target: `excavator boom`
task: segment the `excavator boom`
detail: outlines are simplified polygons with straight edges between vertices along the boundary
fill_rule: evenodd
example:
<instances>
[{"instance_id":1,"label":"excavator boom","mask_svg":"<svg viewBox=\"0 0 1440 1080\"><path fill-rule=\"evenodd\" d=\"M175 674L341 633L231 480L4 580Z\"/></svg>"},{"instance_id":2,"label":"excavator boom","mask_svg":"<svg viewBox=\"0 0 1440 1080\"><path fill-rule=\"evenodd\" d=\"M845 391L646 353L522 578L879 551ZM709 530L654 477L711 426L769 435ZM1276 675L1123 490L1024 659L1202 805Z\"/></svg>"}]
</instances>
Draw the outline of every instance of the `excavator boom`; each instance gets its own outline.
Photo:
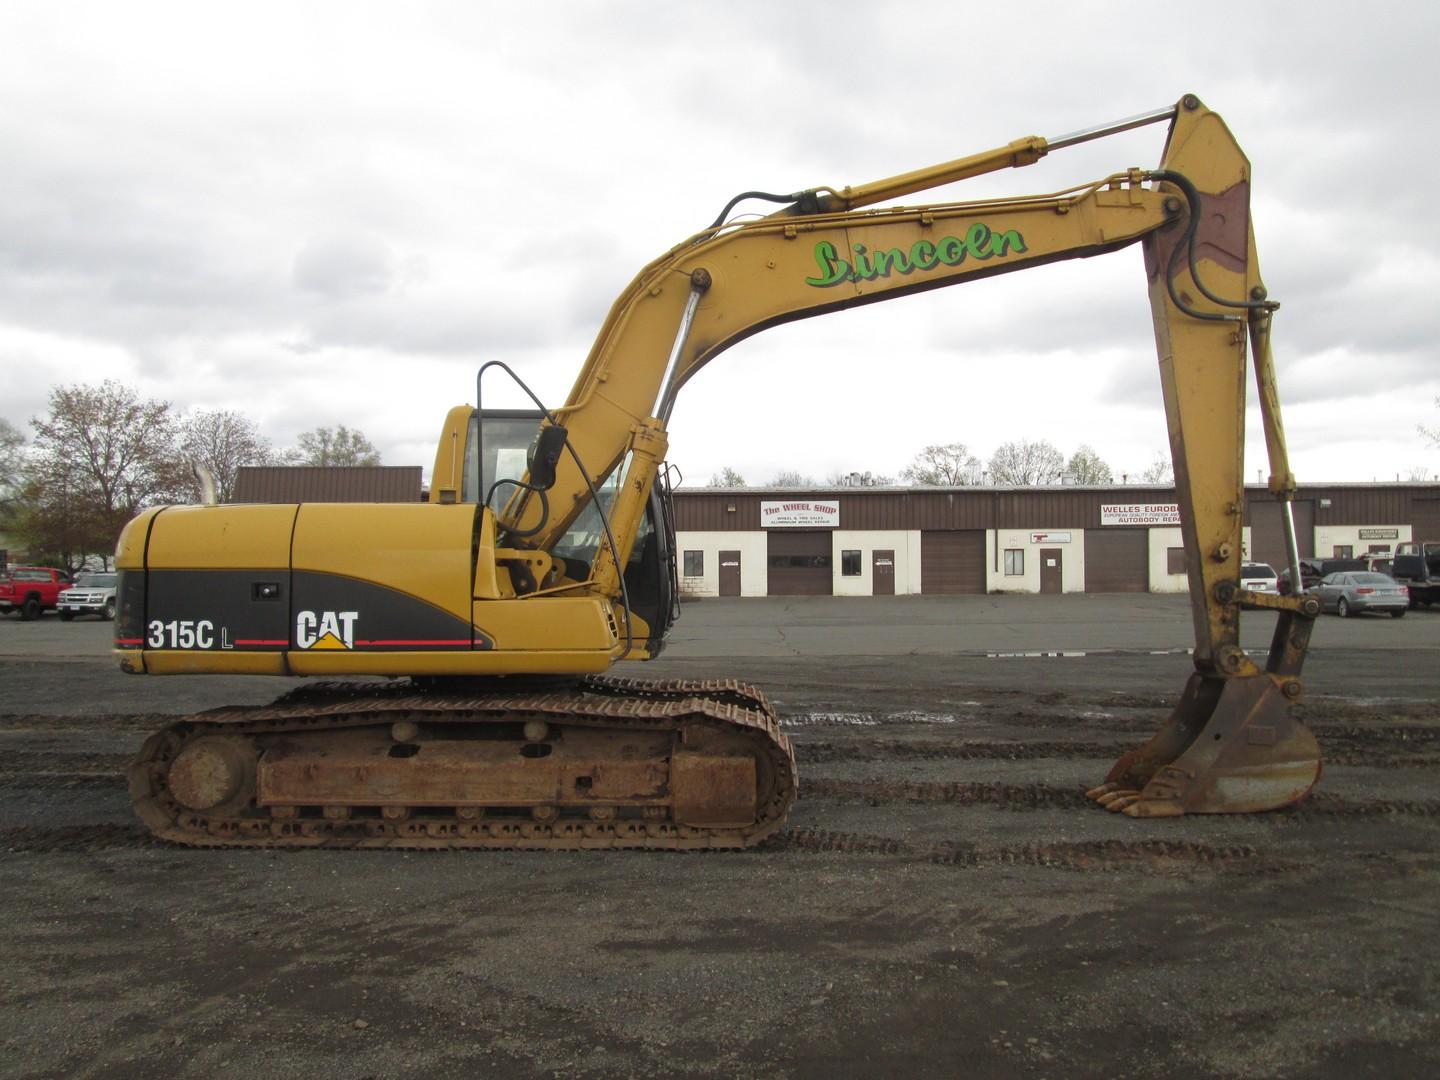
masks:
<instances>
[{"instance_id":1,"label":"excavator boom","mask_svg":"<svg viewBox=\"0 0 1440 1080\"><path fill-rule=\"evenodd\" d=\"M1253 354L1275 494L1292 495L1270 344L1274 309L1261 280L1250 218L1250 165L1221 119L1190 95L1172 107L1052 140L1030 136L979 154L856 187L819 187L776 199L788 204L766 217L717 222L648 264L614 302L563 406L505 415L470 405L450 410L437 451L428 506L196 506L147 511L126 528L116 556L121 575L117 652L126 671L414 676L414 692L329 690L266 710L229 710L190 718L152 737L130 774L137 809L159 834L187 842L457 846L749 846L778 829L795 794L794 755L762 693L736 684L615 682L600 675L619 659L657 656L674 613L674 553L664 479L668 424L678 395L694 375L732 345L773 325L1137 244L1143 247L1194 613L1196 671L1156 737L1120 759L1092 797L1132 816L1257 811L1292 804L1313 786L1321 767L1314 737L1290 715L1316 607L1311 597L1252 595L1240 581L1246 346ZM881 203L999 169L1026 166L1062 147L1162 120L1171 125L1159 168L1128 169L1055 194L908 206ZM1273 610L1278 629L1263 668L1239 647L1240 611Z\"/></svg>"}]
</instances>

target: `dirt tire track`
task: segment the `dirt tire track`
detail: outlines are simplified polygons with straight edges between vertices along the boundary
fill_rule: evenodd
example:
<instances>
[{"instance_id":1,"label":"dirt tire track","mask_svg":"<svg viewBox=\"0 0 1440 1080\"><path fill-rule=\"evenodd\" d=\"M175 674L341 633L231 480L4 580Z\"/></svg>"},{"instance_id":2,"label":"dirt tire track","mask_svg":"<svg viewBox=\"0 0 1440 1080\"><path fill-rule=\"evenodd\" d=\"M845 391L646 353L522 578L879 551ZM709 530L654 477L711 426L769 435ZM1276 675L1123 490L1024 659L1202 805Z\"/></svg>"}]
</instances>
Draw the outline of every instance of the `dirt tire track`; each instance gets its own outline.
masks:
<instances>
[{"instance_id":1,"label":"dirt tire track","mask_svg":"<svg viewBox=\"0 0 1440 1080\"><path fill-rule=\"evenodd\" d=\"M967 868L1013 865L1083 871L1112 871L1125 868L1146 870L1239 869L1253 873L1277 873L1293 869L1292 863L1264 855L1252 845L1212 845L1200 842L1103 840L984 847L963 845L914 843L896 838L810 828L788 829L770 842L772 847L822 853L868 854L908 856L924 862Z\"/></svg>"},{"instance_id":2,"label":"dirt tire track","mask_svg":"<svg viewBox=\"0 0 1440 1080\"><path fill-rule=\"evenodd\" d=\"M918 743L899 739L858 738L853 740L803 739L796 741L797 760L804 762L860 762L876 760L1028 760L1044 758L1114 758L1135 745L1129 740L1098 742L967 740L948 745L936 743Z\"/></svg>"},{"instance_id":3,"label":"dirt tire track","mask_svg":"<svg viewBox=\"0 0 1440 1080\"><path fill-rule=\"evenodd\" d=\"M59 826L19 826L0 828L0 850L12 853L91 852L119 849L152 848L162 846L143 825L137 822L133 824L99 823Z\"/></svg>"},{"instance_id":4,"label":"dirt tire track","mask_svg":"<svg viewBox=\"0 0 1440 1080\"><path fill-rule=\"evenodd\" d=\"M876 781L854 781L824 778L813 778L802 784L801 798L830 798L839 800L872 802L945 803L960 805L992 805L1014 810L1029 810L1047 808L1068 808L1085 809L1092 806L1082 790L1058 788L1041 783L1019 784L966 782Z\"/></svg>"}]
</instances>

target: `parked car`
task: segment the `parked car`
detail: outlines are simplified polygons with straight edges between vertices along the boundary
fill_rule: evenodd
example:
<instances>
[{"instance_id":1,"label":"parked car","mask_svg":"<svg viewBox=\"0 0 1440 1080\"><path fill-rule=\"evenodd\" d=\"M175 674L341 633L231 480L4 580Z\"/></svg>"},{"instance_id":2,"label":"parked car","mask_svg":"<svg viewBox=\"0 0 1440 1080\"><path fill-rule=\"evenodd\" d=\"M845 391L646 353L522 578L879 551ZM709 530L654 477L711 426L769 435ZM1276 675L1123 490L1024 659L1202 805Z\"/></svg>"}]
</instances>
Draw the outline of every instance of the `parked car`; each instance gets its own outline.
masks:
<instances>
[{"instance_id":1,"label":"parked car","mask_svg":"<svg viewBox=\"0 0 1440 1080\"><path fill-rule=\"evenodd\" d=\"M1394 555L1413 555L1440 556L1440 541L1403 541L1396 544Z\"/></svg>"},{"instance_id":2,"label":"parked car","mask_svg":"<svg viewBox=\"0 0 1440 1080\"><path fill-rule=\"evenodd\" d=\"M113 620L116 608L117 573L83 573L77 576L73 585L60 595L56 607L62 620L69 621L82 614L94 614L107 621Z\"/></svg>"},{"instance_id":3,"label":"parked car","mask_svg":"<svg viewBox=\"0 0 1440 1080\"><path fill-rule=\"evenodd\" d=\"M1317 587L1325 577L1331 574L1344 571L1366 571L1367 567L1364 560L1355 558L1343 559L1332 558L1328 559L1303 558L1299 561L1302 580L1301 591L1308 591ZM1288 567L1280 573L1278 581L1278 592L1287 595L1291 592L1290 572Z\"/></svg>"},{"instance_id":4,"label":"parked car","mask_svg":"<svg viewBox=\"0 0 1440 1080\"><path fill-rule=\"evenodd\" d=\"M18 611L22 620L36 620L44 611L56 608L58 598L70 585L70 579L64 570L46 567L16 566L4 573L0 573L0 615Z\"/></svg>"},{"instance_id":5,"label":"parked car","mask_svg":"<svg viewBox=\"0 0 1440 1080\"><path fill-rule=\"evenodd\" d=\"M1275 570L1268 564L1262 563L1244 562L1241 568L1241 586L1255 592L1278 593L1278 578Z\"/></svg>"},{"instance_id":6,"label":"parked car","mask_svg":"<svg viewBox=\"0 0 1440 1080\"><path fill-rule=\"evenodd\" d=\"M1409 587L1411 606L1422 605L1427 608L1440 600L1440 554L1401 554L1395 556L1392 562L1392 577Z\"/></svg>"},{"instance_id":7,"label":"parked car","mask_svg":"<svg viewBox=\"0 0 1440 1080\"><path fill-rule=\"evenodd\" d=\"M1387 613L1396 618L1404 617L1410 605L1410 591L1406 586L1385 575L1368 571L1347 571L1330 574L1321 581L1318 590L1322 611L1333 610L1342 618L1370 611Z\"/></svg>"},{"instance_id":8,"label":"parked car","mask_svg":"<svg viewBox=\"0 0 1440 1080\"><path fill-rule=\"evenodd\" d=\"M1371 571L1388 575L1393 577L1393 556L1388 553L1379 553L1360 556L1367 569Z\"/></svg>"}]
</instances>

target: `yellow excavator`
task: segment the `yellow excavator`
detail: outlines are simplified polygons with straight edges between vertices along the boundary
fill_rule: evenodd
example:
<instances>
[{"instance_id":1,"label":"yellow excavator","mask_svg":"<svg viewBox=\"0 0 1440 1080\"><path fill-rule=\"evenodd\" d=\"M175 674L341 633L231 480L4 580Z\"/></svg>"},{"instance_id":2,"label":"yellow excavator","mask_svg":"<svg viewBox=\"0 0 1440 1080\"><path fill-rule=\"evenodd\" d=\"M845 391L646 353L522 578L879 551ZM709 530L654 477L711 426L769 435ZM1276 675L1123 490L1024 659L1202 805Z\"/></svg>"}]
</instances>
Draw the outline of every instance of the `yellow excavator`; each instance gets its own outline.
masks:
<instances>
[{"instance_id":1,"label":"yellow excavator","mask_svg":"<svg viewBox=\"0 0 1440 1080\"><path fill-rule=\"evenodd\" d=\"M526 410L485 410L484 377L521 379L502 363L480 368L475 405L450 409L440 436L427 504L192 505L149 509L129 523L118 543L117 657L127 673L329 676L262 708L227 707L182 718L149 738L127 774L136 812L161 838L205 846L740 849L778 831L798 791L794 755L763 692L735 681L637 680L604 674L619 660L655 658L678 610L666 430L679 390L708 362L739 340L775 324L1139 243L1143 248L1182 525L1196 642L1193 675L1158 734L1120 759L1090 797L1136 817L1266 811L1301 800L1320 776L1315 737L1290 715L1317 606L1312 596L1250 593L1240 580L1247 342L1253 360L1270 463L1269 489L1284 505L1292 577L1298 578L1289 471L1271 352L1272 303L1261 280L1250 218L1250 165L1220 117L1187 94L1176 105L1050 140L1038 137L858 187L737 195L712 224L645 267L613 305L564 406ZM904 206L893 199L1004 168L1028 166L1063 147L1163 121L1170 129L1159 168L1127 170L1056 194ZM1275 635L1263 668L1238 645L1241 610L1275 612ZM730 217L742 198L784 204L766 216Z\"/></svg>"}]
</instances>

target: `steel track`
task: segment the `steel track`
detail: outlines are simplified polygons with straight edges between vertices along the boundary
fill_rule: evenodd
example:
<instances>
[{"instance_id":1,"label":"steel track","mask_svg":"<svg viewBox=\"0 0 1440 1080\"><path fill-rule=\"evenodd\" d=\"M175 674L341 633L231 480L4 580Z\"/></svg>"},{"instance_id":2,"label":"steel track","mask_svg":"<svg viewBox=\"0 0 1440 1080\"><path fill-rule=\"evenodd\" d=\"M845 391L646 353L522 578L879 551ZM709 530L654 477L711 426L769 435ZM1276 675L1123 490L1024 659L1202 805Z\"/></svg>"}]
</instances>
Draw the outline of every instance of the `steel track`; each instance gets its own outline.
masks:
<instances>
[{"instance_id":1,"label":"steel track","mask_svg":"<svg viewBox=\"0 0 1440 1080\"><path fill-rule=\"evenodd\" d=\"M757 845L780 828L797 792L794 753L763 694L736 681L647 681L600 678L577 681L572 689L537 693L415 692L404 685L335 684L311 688L265 707L227 707L183 718L150 737L126 773L134 810L158 838L188 845L206 847L329 847L352 848L566 850L627 848L677 850L736 849ZM610 821L563 818L550 822L503 817L462 817L456 809L415 806L404 820L387 820L377 816L335 821L320 817L281 818L256 805L229 817L186 809L167 789L167 770L188 741L210 733L240 736L257 744L266 736L302 732L309 734L406 722L459 727L513 722L538 718L561 728L589 728L617 732L672 732L684 725L699 724L749 737L761 780L756 821L744 827L704 827L626 815Z\"/></svg>"}]
</instances>

